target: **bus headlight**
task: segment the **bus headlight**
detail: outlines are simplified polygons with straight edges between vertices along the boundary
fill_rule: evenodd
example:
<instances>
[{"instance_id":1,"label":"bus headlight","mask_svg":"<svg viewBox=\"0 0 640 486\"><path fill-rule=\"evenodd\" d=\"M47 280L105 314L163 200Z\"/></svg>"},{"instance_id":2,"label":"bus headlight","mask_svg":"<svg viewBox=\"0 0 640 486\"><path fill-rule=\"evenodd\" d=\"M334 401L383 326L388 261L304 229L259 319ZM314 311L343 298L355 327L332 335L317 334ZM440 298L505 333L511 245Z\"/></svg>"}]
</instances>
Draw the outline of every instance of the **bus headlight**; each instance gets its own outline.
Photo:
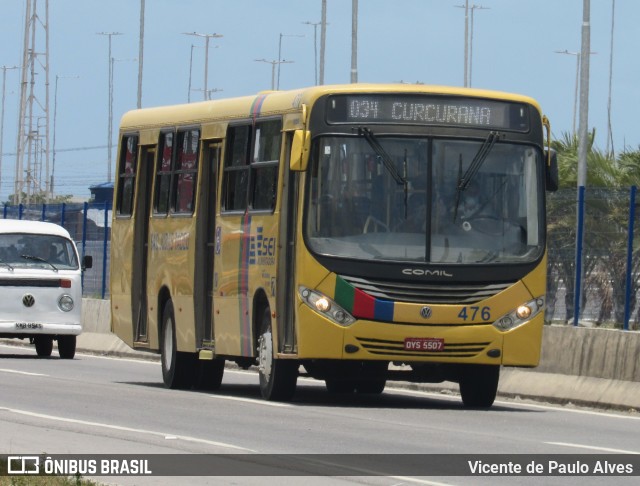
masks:
<instances>
[{"instance_id":1,"label":"bus headlight","mask_svg":"<svg viewBox=\"0 0 640 486\"><path fill-rule=\"evenodd\" d=\"M65 312L70 312L74 307L74 303L73 298L69 295L65 294L60 297L58 301L58 305L61 310Z\"/></svg>"},{"instance_id":2,"label":"bus headlight","mask_svg":"<svg viewBox=\"0 0 640 486\"><path fill-rule=\"evenodd\" d=\"M494 327L501 331L507 331L515 328L523 324L544 310L545 297L542 296L521 305L511 312L497 319L493 324Z\"/></svg>"},{"instance_id":3,"label":"bus headlight","mask_svg":"<svg viewBox=\"0 0 640 486\"><path fill-rule=\"evenodd\" d=\"M355 318L333 300L321 293L302 286L299 289L299 293L304 303L314 310L333 322L342 326L348 326L355 322Z\"/></svg>"}]
</instances>

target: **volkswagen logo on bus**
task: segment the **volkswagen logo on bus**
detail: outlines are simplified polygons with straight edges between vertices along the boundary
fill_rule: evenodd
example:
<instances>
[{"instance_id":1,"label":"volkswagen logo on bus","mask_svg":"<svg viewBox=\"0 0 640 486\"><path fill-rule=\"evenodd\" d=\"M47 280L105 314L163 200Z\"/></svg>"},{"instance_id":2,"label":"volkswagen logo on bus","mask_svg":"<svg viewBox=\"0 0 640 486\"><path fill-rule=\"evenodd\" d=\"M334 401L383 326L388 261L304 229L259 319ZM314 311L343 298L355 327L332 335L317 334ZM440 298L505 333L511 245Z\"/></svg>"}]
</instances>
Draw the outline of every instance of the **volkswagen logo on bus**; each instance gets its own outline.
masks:
<instances>
[{"instance_id":1,"label":"volkswagen logo on bus","mask_svg":"<svg viewBox=\"0 0 640 486\"><path fill-rule=\"evenodd\" d=\"M34 305L35 301L35 299L33 295L29 294L25 294L22 299L22 302L25 307L31 307Z\"/></svg>"},{"instance_id":2,"label":"volkswagen logo on bus","mask_svg":"<svg viewBox=\"0 0 640 486\"><path fill-rule=\"evenodd\" d=\"M430 307L426 306L423 306L420 311L420 315L425 319L427 319L431 317L432 315L432 310Z\"/></svg>"}]
</instances>

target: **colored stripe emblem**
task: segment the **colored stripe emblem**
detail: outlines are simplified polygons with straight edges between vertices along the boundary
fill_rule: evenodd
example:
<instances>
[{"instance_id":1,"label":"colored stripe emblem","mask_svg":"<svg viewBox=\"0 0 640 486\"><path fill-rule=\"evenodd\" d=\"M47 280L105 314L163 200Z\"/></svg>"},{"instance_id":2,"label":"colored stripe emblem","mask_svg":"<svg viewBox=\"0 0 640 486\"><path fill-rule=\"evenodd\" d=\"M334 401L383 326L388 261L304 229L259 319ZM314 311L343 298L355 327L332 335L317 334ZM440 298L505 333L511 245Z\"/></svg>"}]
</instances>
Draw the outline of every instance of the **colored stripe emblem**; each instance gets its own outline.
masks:
<instances>
[{"instance_id":1,"label":"colored stripe emblem","mask_svg":"<svg viewBox=\"0 0 640 486\"><path fill-rule=\"evenodd\" d=\"M241 224L242 228L242 235L240 240L239 255L238 293L239 301L239 316L242 356L249 356L252 354L251 345L251 337L252 339L249 305L249 269L251 220L251 216L245 212L242 218Z\"/></svg>"},{"instance_id":2,"label":"colored stripe emblem","mask_svg":"<svg viewBox=\"0 0 640 486\"><path fill-rule=\"evenodd\" d=\"M367 319L381 321L392 321L394 313L394 302L392 301L376 298L354 287L339 276L336 276L335 299L338 304L350 313L357 318Z\"/></svg>"},{"instance_id":3,"label":"colored stripe emblem","mask_svg":"<svg viewBox=\"0 0 640 486\"><path fill-rule=\"evenodd\" d=\"M254 120L259 116L262 108L262 106L268 94L263 94L257 96L251 106L250 110L250 114Z\"/></svg>"}]
</instances>

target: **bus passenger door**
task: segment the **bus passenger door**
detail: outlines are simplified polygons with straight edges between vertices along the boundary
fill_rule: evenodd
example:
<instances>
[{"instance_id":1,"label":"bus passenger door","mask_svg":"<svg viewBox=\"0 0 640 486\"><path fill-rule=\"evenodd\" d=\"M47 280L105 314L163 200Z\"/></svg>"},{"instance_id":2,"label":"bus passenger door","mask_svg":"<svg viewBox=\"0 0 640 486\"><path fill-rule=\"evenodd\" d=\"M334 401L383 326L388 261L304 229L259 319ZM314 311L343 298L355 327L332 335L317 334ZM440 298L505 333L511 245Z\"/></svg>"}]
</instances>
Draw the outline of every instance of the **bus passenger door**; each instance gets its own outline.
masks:
<instances>
[{"instance_id":1,"label":"bus passenger door","mask_svg":"<svg viewBox=\"0 0 640 486\"><path fill-rule=\"evenodd\" d=\"M155 146L142 146L140 161L140 182L138 187L137 202L134 216L136 224L134 226L132 277L131 285L132 313L135 342L148 342L147 323L147 310L148 306L147 291L147 272L149 223L155 155Z\"/></svg>"},{"instance_id":2,"label":"bus passenger door","mask_svg":"<svg viewBox=\"0 0 640 486\"><path fill-rule=\"evenodd\" d=\"M214 270L215 244L215 229L217 182L217 174L222 144L220 141L204 143L200 190L198 196L196 228L196 244L194 282L194 303L196 326L196 346L200 349L211 349L215 351L213 312Z\"/></svg>"}]
</instances>

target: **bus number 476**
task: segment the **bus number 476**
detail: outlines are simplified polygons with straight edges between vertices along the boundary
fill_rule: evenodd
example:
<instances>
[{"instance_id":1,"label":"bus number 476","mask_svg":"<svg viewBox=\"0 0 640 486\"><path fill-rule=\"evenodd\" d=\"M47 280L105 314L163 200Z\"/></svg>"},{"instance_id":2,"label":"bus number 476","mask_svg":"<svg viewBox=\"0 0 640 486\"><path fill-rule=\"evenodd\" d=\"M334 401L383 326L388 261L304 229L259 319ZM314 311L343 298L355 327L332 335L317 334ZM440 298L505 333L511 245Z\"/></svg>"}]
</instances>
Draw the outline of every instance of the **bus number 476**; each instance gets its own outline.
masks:
<instances>
[{"instance_id":1,"label":"bus number 476","mask_svg":"<svg viewBox=\"0 0 640 486\"><path fill-rule=\"evenodd\" d=\"M482 307L476 306L469 306L467 307L463 307L457 316L464 321L470 320L474 321L478 315L483 321L491 321L491 311L490 307L486 306Z\"/></svg>"}]
</instances>

